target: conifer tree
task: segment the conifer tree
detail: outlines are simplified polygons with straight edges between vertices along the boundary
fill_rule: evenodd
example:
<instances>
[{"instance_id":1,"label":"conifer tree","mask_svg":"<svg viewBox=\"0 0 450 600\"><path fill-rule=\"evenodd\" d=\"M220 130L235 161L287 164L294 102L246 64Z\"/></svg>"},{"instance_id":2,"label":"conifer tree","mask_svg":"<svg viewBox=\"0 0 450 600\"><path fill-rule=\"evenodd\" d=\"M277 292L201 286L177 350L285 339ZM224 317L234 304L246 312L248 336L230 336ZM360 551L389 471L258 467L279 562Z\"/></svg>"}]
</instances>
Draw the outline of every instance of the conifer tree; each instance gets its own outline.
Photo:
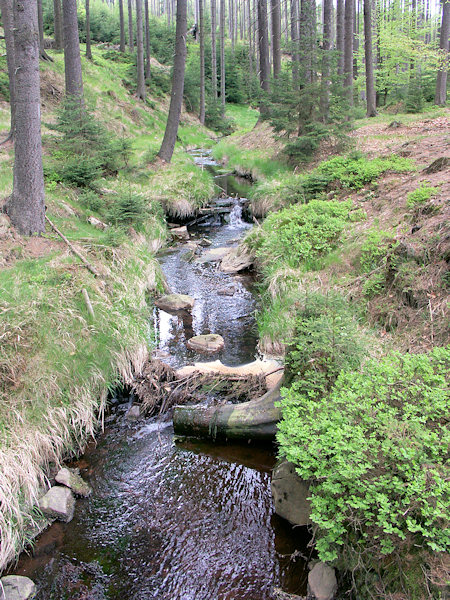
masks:
<instances>
[{"instance_id":1,"label":"conifer tree","mask_svg":"<svg viewBox=\"0 0 450 600\"><path fill-rule=\"evenodd\" d=\"M83 86L81 62L79 39L77 11L77 4L76 0L63 0L63 16L64 38L65 83L65 87L66 95L72 99L83 103Z\"/></svg>"},{"instance_id":2,"label":"conifer tree","mask_svg":"<svg viewBox=\"0 0 450 600\"><path fill-rule=\"evenodd\" d=\"M438 72L436 85L435 100L435 104L444 106L446 102L447 78L449 47L450 25L450 0L442 0L442 16L440 34L440 48L443 52L444 63Z\"/></svg>"},{"instance_id":3,"label":"conifer tree","mask_svg":"<svg viewBox=\"0 0 450 600\"><path fill-rule=\"evenodd\" d=\"M119 0L119 16L120 38L120 43L119 48L120 52L124 53L125 51L125 26L124 17L123 0Z\"/></svg>"},{"instance_id":4,"label":"conifer tree","mask_svg":"<svg viewBox=\"0 0 450 600\"><path fill-rule=\"evenodd\" d=\"M61 0L53 0L54 14L54 33L55 49L59 50L63 49L63 28L62 19Z\"/></svg>"},{"instance_id":5,"label":"conifer tree","mask_svg":"<svg viewBox=\"0 0 450 600\"><path fill-rule=\"evenodd\" d=\"M0 0L0 6L6 46L7 54L7 63L9 83L10 105L10 131L6 138L0 143L4 143L14 139L15 119L15 63L14 40L14 32L13 0Z\"/></svg>"},{"instance_id":6,"label":"conifer tree","mask_svg":"<svg viewBox=\"0 0 450 600\"><path fill-rule=\"evenodd\" d=\"M136 8L136 36L137 58L137 97L145 101L146 97L145 79L144 66L144 55L143 32L142 5L142 0L136 0L135 6Z\"/></svg>"}]
</instances>

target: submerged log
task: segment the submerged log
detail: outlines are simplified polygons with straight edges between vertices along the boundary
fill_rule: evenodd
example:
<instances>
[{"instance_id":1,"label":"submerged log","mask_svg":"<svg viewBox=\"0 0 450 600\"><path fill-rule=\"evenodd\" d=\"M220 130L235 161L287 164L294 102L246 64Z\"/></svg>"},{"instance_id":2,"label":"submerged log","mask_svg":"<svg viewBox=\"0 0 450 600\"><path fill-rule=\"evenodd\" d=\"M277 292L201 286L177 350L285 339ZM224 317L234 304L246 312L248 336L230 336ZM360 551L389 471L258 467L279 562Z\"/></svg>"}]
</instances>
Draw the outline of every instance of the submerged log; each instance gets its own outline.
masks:
<instances>
[{"instance_id":1,"label":"submerged log","mask_svg":"<svg viewBox=\"0 0 450 600\"><path fill-rule=\"evenodd\" d=\"M176 434L186 435L196 437L215 439L236 439L273 440L276 433L276 426L281 416L281 409L275 406L275 402L280 399L281 382L258 399L236 405L225 405L210 407L200 405L190 406L175 406L173 417L174 430Z\"/></svg>"}]
</instances>

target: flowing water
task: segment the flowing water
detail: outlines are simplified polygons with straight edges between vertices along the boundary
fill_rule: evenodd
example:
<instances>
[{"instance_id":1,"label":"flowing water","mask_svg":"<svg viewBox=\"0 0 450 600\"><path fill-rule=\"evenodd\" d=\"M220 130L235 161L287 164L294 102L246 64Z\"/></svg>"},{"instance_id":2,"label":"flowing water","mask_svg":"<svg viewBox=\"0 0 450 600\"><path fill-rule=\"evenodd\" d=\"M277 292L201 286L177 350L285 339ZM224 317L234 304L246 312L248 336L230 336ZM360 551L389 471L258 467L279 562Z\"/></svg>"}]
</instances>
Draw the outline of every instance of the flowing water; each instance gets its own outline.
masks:
<instances>
[{"instance_id":1,"label":"flowing water","mask_svg":"<svg viewBox=\"0 0 450 600\"><path fill-rule=\"evenodd\" d=\"M94 489L91 498L77 501L75 517L69 524L55 523L39 538L33 556L22 556L16 573L27 575L35 580L39 588L38 600L98 600L111 599L132 600L269 600L274 585L298 594L305 593L305 563L299 551L306 546L305 534L274 515L270 489L270 472L275 462L272 450L251 445L228 445L175 439L171 423L151 421L132 423L126 419L127 404L116 398L104 432L76 464ZM158 334L158 354L175 366L204 358L186 349L185 340L196 333L219 333L225 338L225 348L218 357L229 366L252 360L256 353L255 304L250 276L223 275L214 263L202 263L201 255L191 262L183 260L187 246L181 245L161 255L160 261L172 290L194 296L196 301L191 317L180 318L155 309L154 320ZM230 204L229 214L220 212L190 228L191 234L199 239L207 237L211 242L209 249L234 245L249 226L242 219L242 200L230 197L230 189L224 187L230 180L222 176L221 186L225 193L216 202L216 209ZM203 153L194 158L199 165L211 167L212 159Z\"/></svg>"}]
</instances>

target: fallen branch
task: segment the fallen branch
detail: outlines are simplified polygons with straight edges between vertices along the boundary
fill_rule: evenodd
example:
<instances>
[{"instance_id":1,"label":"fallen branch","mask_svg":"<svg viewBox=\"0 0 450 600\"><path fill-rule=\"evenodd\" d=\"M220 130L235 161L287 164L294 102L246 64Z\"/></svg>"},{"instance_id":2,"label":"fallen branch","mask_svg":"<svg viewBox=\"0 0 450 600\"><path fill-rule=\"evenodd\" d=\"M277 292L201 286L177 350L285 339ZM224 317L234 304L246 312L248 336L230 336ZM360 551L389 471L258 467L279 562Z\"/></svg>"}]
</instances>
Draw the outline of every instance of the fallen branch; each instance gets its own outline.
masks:
<instances>
[{"instance_id":1,"label":"fallen branch","mask_svg":"<svg viewBox=\"0 0 450 600\"><path fill-rule=\"evenodd\" d=\"M98 272L84 257L78 250L76 250L72 243L64 236L50 219L45 215L46 222L47 221L55 232L59 235L69 248L81 261L88 270L96 277L100 277Z\"/></svg>"},{"instance_id":2,"label":"fallen branch","mask_svg":"<svg viewBox=\"0 0 450 600\"><path fill-rule=\"evenodd\" d=\"M94 321L95 317L95 316L93 308L87 291L84 287L82 290L82 294L89 314Z\"/></svg>"}]
</instances>

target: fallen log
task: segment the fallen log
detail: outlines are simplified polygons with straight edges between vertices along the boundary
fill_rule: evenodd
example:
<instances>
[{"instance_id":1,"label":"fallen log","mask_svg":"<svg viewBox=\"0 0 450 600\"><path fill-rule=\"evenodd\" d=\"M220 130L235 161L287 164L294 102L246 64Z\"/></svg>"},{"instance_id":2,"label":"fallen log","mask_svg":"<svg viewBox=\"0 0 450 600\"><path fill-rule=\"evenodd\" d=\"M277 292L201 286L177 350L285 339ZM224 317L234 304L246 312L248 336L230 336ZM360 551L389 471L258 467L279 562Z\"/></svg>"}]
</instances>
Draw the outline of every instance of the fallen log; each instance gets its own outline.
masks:
<instances>
[{"instance_id":1,"label":"fallen log","mask_svg":"<svg viewBox=\"0 0 450 600\"><path fill-rule=\"evenodd\" d=\"M235 405L230 404L212 407L200 405L188 406L176 406L173 415L174 432L177 434L195 437L215 439L248 439L269 441L274 439L276 432L276 426L281 416L281 409L275 406L275 402L280 399L281 382L258 399Z\"/></svg>"}]
</instances>

